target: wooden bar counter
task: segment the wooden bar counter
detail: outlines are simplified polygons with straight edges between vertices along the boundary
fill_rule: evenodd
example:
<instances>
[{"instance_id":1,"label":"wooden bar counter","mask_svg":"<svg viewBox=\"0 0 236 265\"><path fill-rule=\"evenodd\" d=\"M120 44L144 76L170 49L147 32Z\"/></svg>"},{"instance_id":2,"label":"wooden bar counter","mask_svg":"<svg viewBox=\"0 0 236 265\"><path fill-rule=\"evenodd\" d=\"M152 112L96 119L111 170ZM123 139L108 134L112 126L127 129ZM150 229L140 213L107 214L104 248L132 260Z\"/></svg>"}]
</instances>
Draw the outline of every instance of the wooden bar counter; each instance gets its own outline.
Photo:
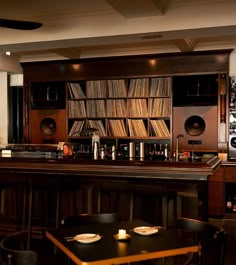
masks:
<instances>
[{"instance_id":1,"label":"wooden bar counter","mask_svg":"<svg viewBox=\"0 0 236 265\"><path fill-rule=\"evenodd\" d=\"M208 177L214 173L221 164L221 160L215 157L197 162L154 161L102 160L77 159L36 156L31 152L15 157L0 157L0 186L19 187L15 184L20 184L25 185L28 197L30 191L32 196L31 200L26 198L26 203L20 211L26 214L26 221L31 222L35 215L40 219L43 217L49 220L53 216L54 220L59 219L66 215L88 212L94 212L117 211L121 214L122 219L142 218L148 221L161 218L158 216L163 214L163 203L154 202L158 197L163 201L163 195L166 195L165 199L170 200L172 195L177 197L182 194L196 194L197 198L197 203L196 216L189 216L207 220L208 216ZM44 203L41 198L36 196L41 189L48 193L43 197ZM33 208L32 216L28 217L28 209ZM48 220L44 225L38 224L41 226L49 226ZM53 226L59 226L56 220ZM54 209L58 210L54 215ZM9 207L14 207L14 205L9 205Z\"/></svg>"},{"instance_id":2,"label":"wooden bar counter","mask_svg":"<svg viewBox=\"0 0 236 265\"><path fill-rule=\"evenodd\" d=\"M65 176L70 175L75 175L79 177L86 176L94 177L115 178L121 179L130 177L133 179L139 178L144 179L178 179L195 180L199 181L204 180L216 170L221 163L221 160L215 157L198 162L187 162L182 161L178 162L172 161L143 161L135 160L131 161L127 160L88 160L72 159L68 158L62 159L41 158L27 157L17 158L19 157L0 157L0 169L2 173L5 172L12 174L16 173L19 174L44 174L49 175L53 174Z\"/></svg>"}]
</instances>

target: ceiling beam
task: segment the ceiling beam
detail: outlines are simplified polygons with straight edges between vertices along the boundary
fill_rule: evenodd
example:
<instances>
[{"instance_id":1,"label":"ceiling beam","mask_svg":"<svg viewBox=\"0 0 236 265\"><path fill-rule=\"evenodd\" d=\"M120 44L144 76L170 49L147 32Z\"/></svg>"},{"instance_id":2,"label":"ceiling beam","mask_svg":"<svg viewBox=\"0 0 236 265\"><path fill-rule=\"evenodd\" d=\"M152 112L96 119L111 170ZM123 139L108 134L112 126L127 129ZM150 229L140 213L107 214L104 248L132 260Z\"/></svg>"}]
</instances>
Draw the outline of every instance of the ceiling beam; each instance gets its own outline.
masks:
<instances>
[{"instance_id":1,"label":"ceiling beam","mask_svg":"<svg viewBox=\"0 0 236 265\"><path fill-rule=\"evenodd\" d=\"M53 51L58 54L58 55L63 56L70 59L78 59L80 58L81 48L79 47L72 47L68 48L64 48L54 49Z\"/></svg>"},{"instance_id":2,"label":"ceiling beam","mask_svg":"<svg viewBox=\"0 0 236 265\"><path fill-rule=\"evenodd\" d=\"M5 54L1 53L0 54L0 72L5 71L5 72L14 73L22 73L23 71L23 70L20 64L19 60L19 56L13 55L9 56Z\"/></svg>"},{"instance_id":3,"label":"ceiling beam","mask_svg":"<svg viewBox=\"0 0 236 265\"><path fill-rule=\"evenodd\" d=\"M123 16L126 18L146 17L153 16L163 15L166 11L170 0L106 0L106 1L112 8L118 12Z\"/></svg>"}]
</instances>

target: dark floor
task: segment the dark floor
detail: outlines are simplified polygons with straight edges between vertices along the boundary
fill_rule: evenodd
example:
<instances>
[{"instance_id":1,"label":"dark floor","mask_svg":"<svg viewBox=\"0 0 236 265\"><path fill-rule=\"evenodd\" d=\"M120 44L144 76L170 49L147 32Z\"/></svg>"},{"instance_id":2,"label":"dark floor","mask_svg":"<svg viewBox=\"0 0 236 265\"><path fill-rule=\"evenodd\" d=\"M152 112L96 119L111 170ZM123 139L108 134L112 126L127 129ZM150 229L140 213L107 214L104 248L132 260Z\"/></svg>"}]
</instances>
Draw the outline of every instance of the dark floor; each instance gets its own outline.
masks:
<instances>
[{"instance_id":1,"label":"dark floor","mask_svg":"<svg viewBox=\"0 0 236 265\"><path fill-rule=\"evenodd\" d=\"M46 241L38 240L34 240L32 244L32 248L34 248L38 253L38 259L39 257L38 265L50 265L54 264L59 265L64 265L68 264L67 259L64 254L59 251L57 251L57 255L54 255L54 248L50 242ZM236 265L236 220L218 219L210 219L210 223L211 222L220 226L224 228L227 233L228 237L227 238L227 244L225 258L225 264L223 265Z\"/></svg>"}]
</instances>

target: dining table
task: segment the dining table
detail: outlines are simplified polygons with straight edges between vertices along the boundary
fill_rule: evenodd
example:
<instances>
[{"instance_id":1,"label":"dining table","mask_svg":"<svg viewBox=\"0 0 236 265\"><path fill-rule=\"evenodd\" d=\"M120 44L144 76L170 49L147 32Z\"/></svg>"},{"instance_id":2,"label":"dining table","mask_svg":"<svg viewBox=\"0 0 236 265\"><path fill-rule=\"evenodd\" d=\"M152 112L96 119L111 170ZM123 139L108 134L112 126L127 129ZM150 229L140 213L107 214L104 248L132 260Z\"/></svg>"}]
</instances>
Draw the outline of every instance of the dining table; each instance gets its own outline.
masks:
<instances>
[{"instance_id":1,"label":"dining table","mask_svg":"<svg viewBox=\"0 0 236 265\"><path fill-rule=\"evenodd\" d=\"M64 227L54 228L46 230L46 237L76 264L81 265L104 265L121 264L156 259L165 258L182 255L187 255L191 254L193 257L200 255L201 246L191 238L187 238L174 229L167 230L162 227L156 226L142 220L133 220L131 221L124 221L106 224L94 224L76 225L69 227Z\"/></svg>"}]
</instances>

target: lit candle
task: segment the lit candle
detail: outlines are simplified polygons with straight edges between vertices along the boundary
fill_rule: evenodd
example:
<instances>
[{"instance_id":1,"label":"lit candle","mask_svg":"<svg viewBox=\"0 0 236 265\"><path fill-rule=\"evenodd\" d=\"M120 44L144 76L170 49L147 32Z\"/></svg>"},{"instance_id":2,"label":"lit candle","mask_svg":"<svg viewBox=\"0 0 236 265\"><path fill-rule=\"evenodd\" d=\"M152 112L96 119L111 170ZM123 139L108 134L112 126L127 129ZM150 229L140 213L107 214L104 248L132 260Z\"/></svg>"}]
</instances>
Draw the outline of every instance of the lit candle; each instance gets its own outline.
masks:
<instances>
[{"instance_id":1,"label":"lit candle","mask_svg":"<svg viewBox=\"0 0 236 265\"><path fill-rule=\"evenodd\" d=\"M126 236L126 230L124 229L120 229L119 228L118 233L119 238L125 238Z\"/></svg>"}]
</instances>

